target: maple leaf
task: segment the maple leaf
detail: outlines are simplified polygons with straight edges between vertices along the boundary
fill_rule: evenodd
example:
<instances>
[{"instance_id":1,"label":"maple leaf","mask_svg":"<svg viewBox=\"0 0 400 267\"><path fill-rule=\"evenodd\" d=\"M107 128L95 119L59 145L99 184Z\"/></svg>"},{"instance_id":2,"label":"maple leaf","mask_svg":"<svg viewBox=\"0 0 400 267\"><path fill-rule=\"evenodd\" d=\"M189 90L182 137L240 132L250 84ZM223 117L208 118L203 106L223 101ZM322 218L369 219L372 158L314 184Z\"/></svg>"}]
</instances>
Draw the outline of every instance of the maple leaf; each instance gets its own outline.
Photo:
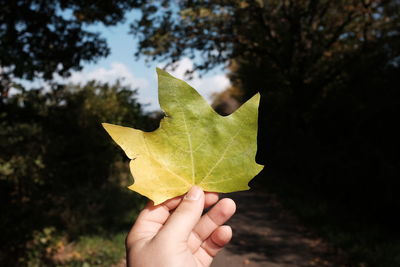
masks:
<instances>
[{"instance_id":1,"label":"maple leaf","mask_svg":"<svg viewBox=\"0 0 400 267\"><path fill-rule=\"evenodd\" d=\"M172 76L161 69L157 69L160 105L165 114L158 129L152 132L145 132L136 129L104 123L102 125L113 139L124 151L131 160L130 167L135 183L128 188L152 199L156 205L168 199L184 194L194 185L201 187L204 191L225 193L249 189L248 182L262 170L263 166L256 163L255 158L257 146L257 129L259 94L254 96L229 116L222 116L216 113L197 91L185 82Z\"/></svg>"}]
</instances>

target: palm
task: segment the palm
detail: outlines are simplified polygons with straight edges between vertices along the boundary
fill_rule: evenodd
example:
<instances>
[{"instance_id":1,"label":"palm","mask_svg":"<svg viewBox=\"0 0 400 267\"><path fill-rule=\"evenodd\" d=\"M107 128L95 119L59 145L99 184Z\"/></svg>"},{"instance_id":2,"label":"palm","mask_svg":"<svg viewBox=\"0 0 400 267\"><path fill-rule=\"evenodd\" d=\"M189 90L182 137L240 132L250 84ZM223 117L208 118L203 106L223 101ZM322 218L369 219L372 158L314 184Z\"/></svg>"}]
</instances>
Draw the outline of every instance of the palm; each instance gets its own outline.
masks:
<instances>
[{"instance_id":1,"label":"palm","mask_svg":"<svg viewBox=\"0 0 400 267\"><path fill-rule=\"evenodd\" d=\"M235 211L235 205L233 201L229 199L222 199L211 209L199 219L192 216L189 218L184 214L179 209L175 210L183 198L179 197L167 201L160 205L155 206L150 202L139 216L134 226L128 235L127 242L128 253L139 255L128 255L128 262L130 257L135 258L135 262L128 266L142 266L141 264L137 262L140 258L147 262L143 266L150 266L147 261L146 257L152 257L151 262L154 262L154 266L172 266L205 267L210 266L214 256L229 242L232 234L230 227L221 225L232 216ZM214 204L218 201L218 195L214 193L206 193L202 205L206 208ZM145 256L146 251L159 255L162 260L158 263L155 255ZM188 221L194 221L194 228Z\"/></svg>"}]
</instances>

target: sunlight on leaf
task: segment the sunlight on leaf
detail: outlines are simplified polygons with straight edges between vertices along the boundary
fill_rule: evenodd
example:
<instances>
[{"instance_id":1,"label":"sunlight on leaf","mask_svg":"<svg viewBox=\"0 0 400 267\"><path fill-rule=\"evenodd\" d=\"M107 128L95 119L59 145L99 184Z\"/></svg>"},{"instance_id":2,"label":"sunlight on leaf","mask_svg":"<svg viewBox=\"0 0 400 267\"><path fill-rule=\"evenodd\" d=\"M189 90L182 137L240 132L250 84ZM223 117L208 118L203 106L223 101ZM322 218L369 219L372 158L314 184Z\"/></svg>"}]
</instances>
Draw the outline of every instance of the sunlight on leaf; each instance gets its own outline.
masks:
<instances>
[{"instance_id":1,"label":"sunlight on leaf","mask_svg":"<svg viewBox=\"0 0 400 267\"><path fill-rule=\"evenodd\" d=\"M113 139L125 152L127 156L131 159L130 166L135 182L128 188L149 198L158 204L166 200L186 193L193 185L197 185L205 191L225 193L249 189L248 182L262 170L263 166L256 163L255 158L257 147L257 121L258 117L259 93L254 96L229 116L222 116L216 113L206 101L190 86L185 82L174 77L161 69L157 69L160 105L165 114L158 129L152 132L145 132L131 128L104 123L103 126Z\"/></svg>"}]
</instances>

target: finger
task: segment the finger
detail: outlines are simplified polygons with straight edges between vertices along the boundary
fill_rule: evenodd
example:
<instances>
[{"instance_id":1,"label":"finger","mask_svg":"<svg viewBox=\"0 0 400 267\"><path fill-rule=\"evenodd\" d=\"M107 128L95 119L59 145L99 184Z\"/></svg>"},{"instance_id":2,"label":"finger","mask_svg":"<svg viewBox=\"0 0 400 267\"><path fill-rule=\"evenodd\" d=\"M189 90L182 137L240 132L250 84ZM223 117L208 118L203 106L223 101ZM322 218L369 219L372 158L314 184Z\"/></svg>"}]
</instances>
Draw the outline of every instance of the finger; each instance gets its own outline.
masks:
<instances>
[{"instance_id":1,"label":"finger","mask_svg":"<svg viewBox=\"0 0 400 267\"><path fill-rule=\"evenodd\" d=\"M212 192L204 192L205 196L205 200L204 209L205 209L213 205L219 200L219 196L218 193ZM179 199L178 203L177 200L169 205L170 211L171 212L179 205L184 195L178 197Z\"/></svg>"},{"instance_id":2,"label":"finger","mask_svg":"<svg viewBox=\"0 0 400 267\"><path fill-rule=\"evenodd\" d=\"M174 209L179 205L182 200L183 196L179 196L166 201L165 202L155 206L151 200L140 213L136 221L128 235L127 240L127 244L133 242L138 239L145 238L150 238L157 234ZM213 205L217 202L219 197L217 193L211 192L205 192L205 204L204 208L206 208Z\"/></svg>"},{"instance_id":3,"label":"finger","mask_svg":"<svg viewBox=\"0 0 400 267\"><path fill-rule=\"evenodd\" d=\"M219 197L218 193L212 192L204 192L205 196L205 202L204 207L205 209L215 204L219 199ZM180 203L182 199L185 195L183 195L172 199L175 201L169 201L165 204L167 205L170 212L174 210ZM167 219L166 217L165 221Z\"/></svg>"},{"instance_id":4,"label":"finger","mask_svg":"<svg viewBox=\"0 0 400 267\"><path fill-rule=\"evenodd\" d=\"M184 196L180 196L168 200L165 202L155 206L153 202L151 201L147 204L145 208L141 211L137 219L135 224L136 228L140 229L134 229L139 231L144 230L155 229L157 230L162 227L162 226L168 218L170 214L170 212L174 210L180 203L183 197ZM218 194L211 192L205 192L205 208L214 205L218 200ZM145 228L142 227L145 226Z\"/></svg>"},{"instance_id":5,"label":"finger","mask_svg":"<svg viewBox=\"0 0 400 267\"><path fill-rule=\"evenodd\" d=\"M149 223L164 224L168 217L169 217L170 211L176 208L179 204L181 200L180 196L168 200L158 205L153 205L155 204L151 201L147 204L145 208L141 211L136 221L136 223L144 222Z\"/></svg>"},{"instance_id":6,"label":"finger","mask_svg":"<svg viewBox=\"0 0 400 267\"><path fill-rule=\"evenodd\" d=\"M219 200L219 196L218 193L212 192L205 192L205 205L204 207L205 209L213 205Z\"/></svg>"},{"instance_id":7,"label":"finger","mask_svg":"<svg viewBox=\"0 0 400 267\"><path fill-rule=\"evenodd\" d=\"M151 200L146 206L140 213L128 235L126 241L127 246L132 243L139 239L146 238L150 238L154 236L159 230L165 222L170 215L170 211L174 209L178 206L181 201L182 197L176 197L165 202L159 205L154 206L154 204Z\"/></svg>"},{"instance_id":8,"label":"finger","mask_svg":"<svg viewBox=\"0 0 400 267\"><path fill-rule=\"evenodd\" d=\"M209 266L213 259L222 248L227 244L228 244L232 237L232 230L230 226L224 225L218 227L201 245L198 250L193 255L201 262L203 266Z\"/></svg>"},{"instance_id":9,"label":"finger","mask_svg":"<svg viewBox=\"0 0 400 267\"><path fill-rule=\"evenodd\" d=\"M210 211L203 215L199 222L197 223L189 237L188 242L189 247L191 250L193 252L197 250L203 242L205 240L220 226L226 222L235 212L236 208L235 202L232 199L226 198L219 201Z\"/></svg>"},{"instance_id":10,"label":"finger","mask_svg":"<svg viewBox=\"0 0 400 267\"><path fill-rule=\"evenodd\" d=\"M179 205L171 215L166 222L164 226L160 231L158 237L161 238L172 239L178 242L186 242L192 230L200 218L204 208L205 198L204 192L198 186L193 186L185 196Z\"/></svg>"}]
</instances>

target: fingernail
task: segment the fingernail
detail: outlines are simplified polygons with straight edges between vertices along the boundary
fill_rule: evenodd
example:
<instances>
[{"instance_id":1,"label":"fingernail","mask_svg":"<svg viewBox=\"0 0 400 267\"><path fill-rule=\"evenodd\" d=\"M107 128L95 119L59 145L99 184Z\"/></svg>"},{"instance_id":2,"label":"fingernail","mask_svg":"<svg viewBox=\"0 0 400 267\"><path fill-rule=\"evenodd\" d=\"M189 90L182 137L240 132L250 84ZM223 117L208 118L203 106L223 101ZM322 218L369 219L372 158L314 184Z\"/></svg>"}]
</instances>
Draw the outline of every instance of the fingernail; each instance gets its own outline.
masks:
<instances>
[{"instance_id":1,"label":"fingernail","mask_svg":"<svg viewBox=\"0 0 400 267\"><path fill-rule=\"evenodd\" d=\"M185 197L185 199L192 200L198 200L200 197L202 193L201 187L200 189L198 186L193 186L188 192Z\"/></svg>"}]
</instances>

